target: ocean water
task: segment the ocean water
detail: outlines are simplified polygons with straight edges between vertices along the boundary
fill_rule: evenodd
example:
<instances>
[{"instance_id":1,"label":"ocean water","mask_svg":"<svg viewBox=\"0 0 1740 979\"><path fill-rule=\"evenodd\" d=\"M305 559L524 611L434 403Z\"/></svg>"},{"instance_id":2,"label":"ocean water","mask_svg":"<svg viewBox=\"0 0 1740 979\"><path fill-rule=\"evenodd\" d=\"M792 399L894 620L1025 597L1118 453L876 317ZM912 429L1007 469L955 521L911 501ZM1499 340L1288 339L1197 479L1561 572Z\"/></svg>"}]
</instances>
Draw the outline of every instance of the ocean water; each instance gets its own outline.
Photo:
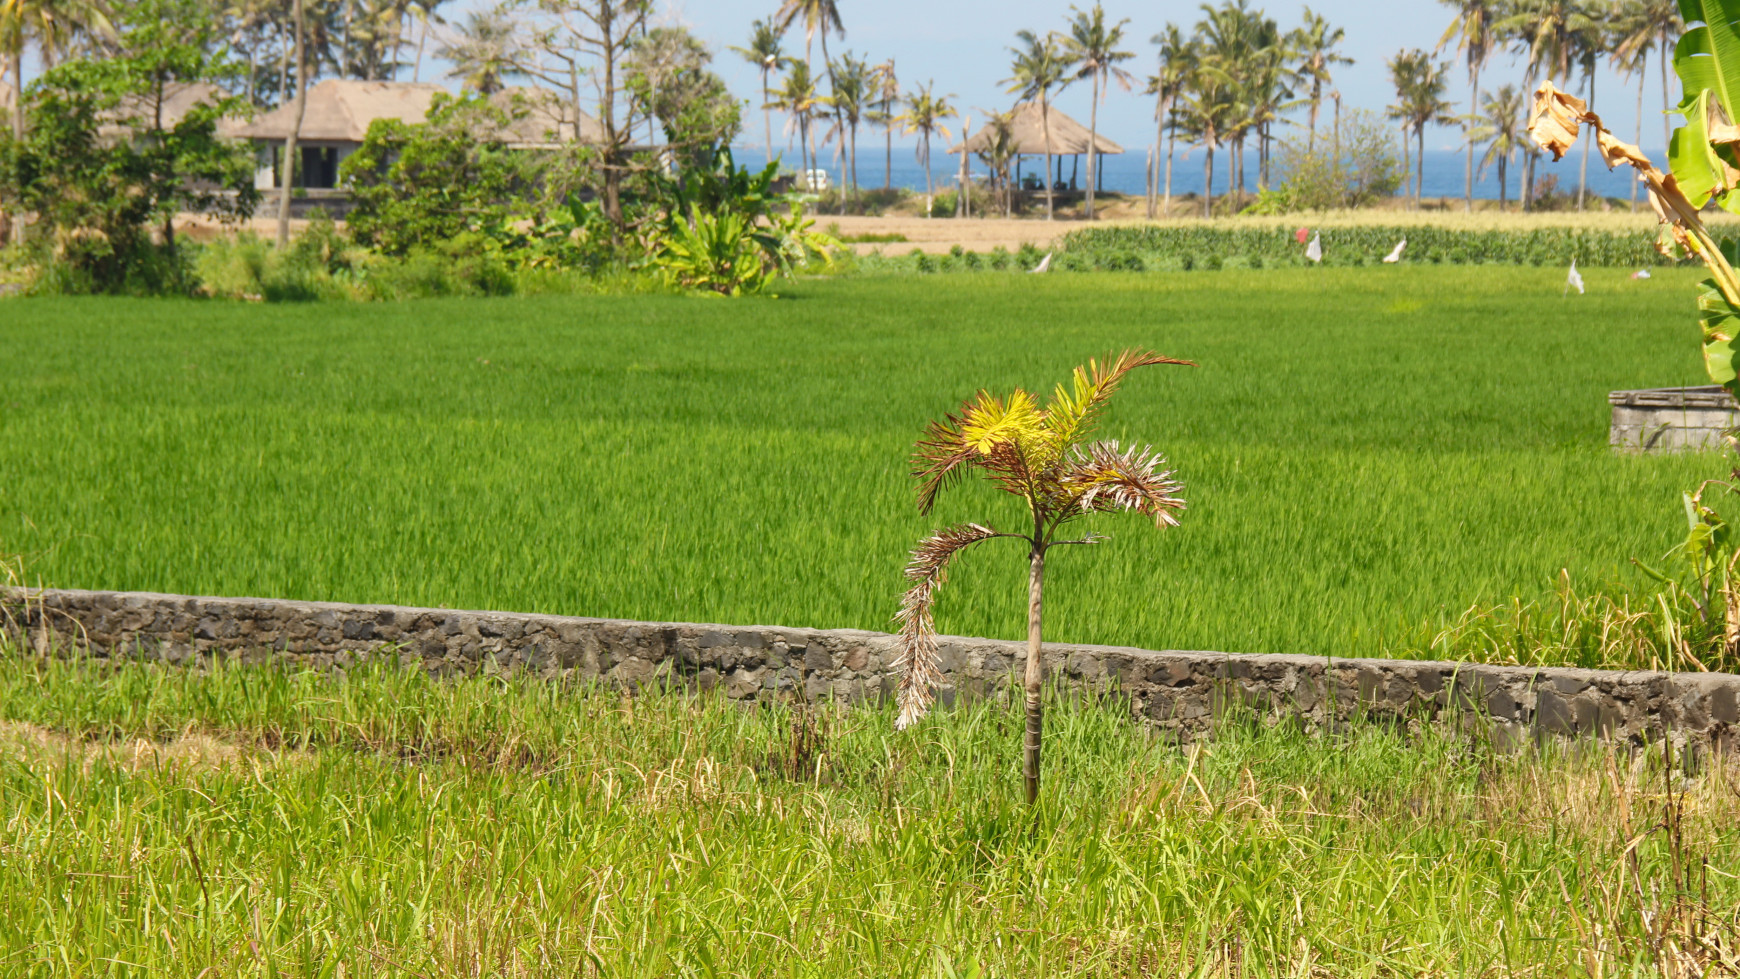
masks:
<instances>
[{"instance_id":1,"label":"ocean water","mask_svg":"<svg viewBox=\"0 0 1740 979\"><path fill-rule=\"evenodd\" d=\"M861 187L882 187L887 175L893 186L922 191L925 186L924 172L911 147L894 146L891 169L879 139L867 140L861 135L858 156L858 176ZM1465 151L1427 149L1423 163L1423 194L1427 197L1462 197L1465 189ZM1145 148L1133 148L1122 155L1102 157L1103 188L1139 196L1144 191ZM1633 175L1628 168L1610 173L1593 152L1588 163L1588 190L1599 197L1630 198ZM1203 158L1201 149L1181 146L1174 158L1172 187L1174 194L1199 193L1203 185ZM1537 181L1548 174L1556 178L1561 191L1577 189L1581 163L1580 147L1557 164L1544 157L1537 166ZM948 156L938 144L932 148L932 180L938 190L951 186L958 176L958 157ZM1479 151L1474 196L1485 199L1500 198L1496 166L1478 174ZM734 147L734 156L740 165L758 167L765 164L766 154L763 145ZM1216 152L1214 188L1217 194L1227 191L1231 168L1226 151ZM1077 186L1086 184L1086 160L1064 157L1063 180L1069 181L1074 163ZM840 180L841 158L823 147L820 162L834 181ZM1507 171L1508 199L1517 200L1521 167L1514 161ZM800 156L794 146L788 149L776 143L774 155L795 170ZM1246 149L1247 189L1255 189L1256 162L1254 150ZM1044 171L1044 157L1024 157L1023 173ZM971 173L982 176L985 170L975 157ZM1652 159L1665 159L1665 153L1651 152Z\"/></svg>"}]
</instances>

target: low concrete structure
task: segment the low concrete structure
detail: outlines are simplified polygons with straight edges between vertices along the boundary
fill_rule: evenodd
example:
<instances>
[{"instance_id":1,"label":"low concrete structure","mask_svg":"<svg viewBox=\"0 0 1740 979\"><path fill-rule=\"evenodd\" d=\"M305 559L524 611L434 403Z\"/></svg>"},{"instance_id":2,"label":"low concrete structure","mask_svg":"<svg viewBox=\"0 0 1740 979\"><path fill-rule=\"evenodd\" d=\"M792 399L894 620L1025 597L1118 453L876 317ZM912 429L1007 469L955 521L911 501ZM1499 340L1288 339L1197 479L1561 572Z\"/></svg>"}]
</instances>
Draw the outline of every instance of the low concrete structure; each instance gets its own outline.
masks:
<instances>
[{"instance_id":1,"label":"low concrete structure","mask_svg":"<svg viewBox=\"0 0 1740 979\"><path fill-rule=\"evenodd\" d=\"M1612 412L1610 443L1615 449L1637 452L1668 452L1721 448L1723 434L1740 425L1740 404L1720 385L1614 391L1609 396Z\"/></svg>"},{"instance_id":2,"label":"low concrete structure","mask_svg":"<svg viewBox=\"0 0 1740 979\"><path fill-rule=\"evenodd\" d=\"M525 671L550 678L595 681L631 689L664 682L722 691L735 700L756 701L803 695L854 702L893 695L895 636L867 631L642 622L532 614L73 590L0 591L0 624L42 651L73 646L95 653L191 664L215 655L341 670L367 654L393 653L439 675ZM1492 666L1419 661L1151 650L1047 643L1047 672L1070 687L1121 697L1135 717L1183 739L1208 728L1232 705L1322 728L1362 720L1449 716L1487 730L1506 744L1546 735L1591 736L1639 744L1666 736L1701 747L1732 747L1740 743L1740 676ZM945 636L941 644L945 703L1006 693L1026 654L1022 642Z\"/></svg>"}]
</instances>

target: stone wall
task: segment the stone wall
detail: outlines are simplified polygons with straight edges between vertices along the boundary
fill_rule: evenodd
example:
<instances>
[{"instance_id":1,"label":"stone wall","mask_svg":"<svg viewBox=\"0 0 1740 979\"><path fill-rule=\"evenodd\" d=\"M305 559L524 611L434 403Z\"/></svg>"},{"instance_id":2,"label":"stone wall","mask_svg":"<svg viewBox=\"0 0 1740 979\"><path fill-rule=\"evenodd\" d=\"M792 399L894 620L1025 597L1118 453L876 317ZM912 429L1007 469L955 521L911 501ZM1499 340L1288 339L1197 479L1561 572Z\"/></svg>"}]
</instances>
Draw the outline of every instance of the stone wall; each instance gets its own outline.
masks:
<instances>
[{"instance_id":1,"label":"stone wall","mask_svg":"<svg viewBox=\"0 0 1740 979\"><path fill-rule=\"evenodd\" d=\"M673 681L747 701L793 696L799 687L811 698L857 702L893 694L894 636L866 631L641 622L545 615L271 600L63 590L0 592L0 622L40 650L78 646L100 655L144 657L185 664L215 655L342 669L361 655L387 649L437 674L516 671L630 687ZM1047 674L1074 688L1116 694L1136 717L1183 738L1208 726L1232 704L1322 727L1362 719L1453 715L1510 743L1547 734L1596 736L1641 744L1669 732L1678 742L1725 747L1740 743L1740 676L1527 668L1417 661L1142 650L1119 647L1047 644ZM942 642L944 704L1005 692L1025 653L1019 642L945 636Z\"/></svg>"}]
</instances>

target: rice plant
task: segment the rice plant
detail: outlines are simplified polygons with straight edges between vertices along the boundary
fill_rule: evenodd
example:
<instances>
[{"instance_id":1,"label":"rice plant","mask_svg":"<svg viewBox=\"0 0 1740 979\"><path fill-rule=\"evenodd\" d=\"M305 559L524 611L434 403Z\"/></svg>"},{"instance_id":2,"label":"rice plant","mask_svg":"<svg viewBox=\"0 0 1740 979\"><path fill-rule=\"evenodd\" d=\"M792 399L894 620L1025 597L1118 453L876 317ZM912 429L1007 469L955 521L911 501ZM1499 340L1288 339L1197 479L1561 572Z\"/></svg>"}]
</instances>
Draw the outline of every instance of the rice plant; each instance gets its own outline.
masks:
<instances>
[{"instance_id":1,"label":"rice plant","mask_svg":"<svg viewBox=\"0 0 1740 979\"><path fill-rule=\"evenodd\" d=\"M1048 570L1050 640L1150 647L1346 655L1441 655L1425 640L1468 607L1553 602L1562 570L1582 594L1630 595L1634 610L1658 588L1631 560L1654 564L1686 534L1680 495L1730 467L1720 455L1620 456L1607 448L1609 390L1704 382L1704 369L1680 309L1697 273L1669 268L1642 282L1618 271L1588 270L1588 296L1563 298L1564 268L1410 266L1141 276L1117 274L853 278L792 283L782 299L719 304L670 295L447 299L382 305L23 300L0 352L0 551L23 554L32 584L548 612L638 619L892 629L911 543L939 526L985 519L999 494L990 486L963 486L927 519L913 510L906 458L913 434L978 387L1040 389L1090 351L1141 347L1189 357L1201 365L1127 388L1101 435L1156 438L1192 488L1178 534L1119 533L1085 562L1063 561ZM1026 570L971 551L959 557L935 626L942 634L1024 637ZM1106 532L1115 515L1089 514L1083 529Z\"/></svg>"}]
</instances>

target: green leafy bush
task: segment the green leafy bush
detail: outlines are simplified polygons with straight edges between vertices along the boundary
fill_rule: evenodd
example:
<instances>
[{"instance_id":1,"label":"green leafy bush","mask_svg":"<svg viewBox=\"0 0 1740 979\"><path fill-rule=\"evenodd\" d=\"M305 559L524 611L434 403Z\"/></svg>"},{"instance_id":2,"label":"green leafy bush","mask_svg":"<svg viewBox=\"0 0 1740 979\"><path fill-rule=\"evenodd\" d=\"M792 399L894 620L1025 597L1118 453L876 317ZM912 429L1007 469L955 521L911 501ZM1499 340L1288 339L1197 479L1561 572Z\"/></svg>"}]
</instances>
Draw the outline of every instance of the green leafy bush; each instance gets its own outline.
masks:
<instances>
[{"instance_id":1,"label":"green leafy bush","mask_svg":"<svg viewBox=\"0 0 1740 979\"><path fill-rule=\"evenodd\" d=\"M202 99L166 125L162 109L174 85L225 81L235 69L221 54L213 55L217 30L207 14L188 0L141 0L119 26L118 53L100 58L77 58L52 67L31 83L23 96L27 116L23 139L0 135L0 206L35 213L50 236L33 244L42 268L34 289L51 292L157 293L189 290L188 264L178 252L172 218L183 211L227 219L247 218L259 196L253 185L253 158L247 147L217 137L217 120L245 109L243 101L226 95Z\"/></svg>"}]
</instances>

